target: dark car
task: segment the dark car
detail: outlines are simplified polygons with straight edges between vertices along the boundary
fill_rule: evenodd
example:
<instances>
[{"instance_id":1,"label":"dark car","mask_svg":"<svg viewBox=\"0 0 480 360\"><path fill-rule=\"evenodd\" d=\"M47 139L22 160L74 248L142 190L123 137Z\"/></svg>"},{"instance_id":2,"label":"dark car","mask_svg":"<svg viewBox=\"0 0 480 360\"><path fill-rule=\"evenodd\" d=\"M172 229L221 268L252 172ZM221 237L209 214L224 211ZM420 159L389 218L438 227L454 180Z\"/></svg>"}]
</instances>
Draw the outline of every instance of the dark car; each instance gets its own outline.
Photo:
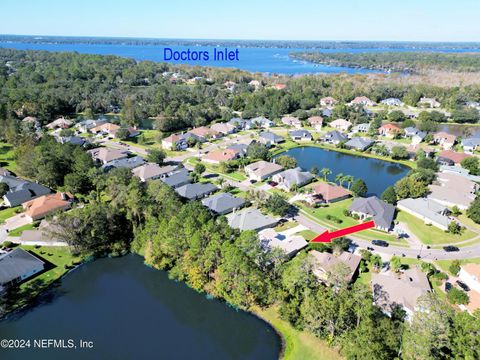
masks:
<instances>
[{"instance_id":1,"label":"dark car","mask_svg":"<svg viewBox=\"0 0 480 360\"><path fill-rule=\"evenodd\" d=\"M273 187L275 187L279 184L278 183L273 181L269 181L268 184L269 185Z\"/></svg>"},{"instance_id":2,"label":"dark car","mask_svg":"<svg viewBox=\"0 0 480 360\"><path fill-rule=\"evenodd\" d=\"M388 247L389 245L390 244L386 241L382 240L373 240L372 243L374 245L384 247Z\"/></svg>"},{"instance_id":3,"label":"dark car","mask_svg":"<svg viewBox=\"0 0 480 360\"><path fill-rule=\"evenodd\" d=\"M278 221L278 224L282 224L288 222L288 219L282 218L281 217Z\"/></svg>"},{"instance_id":4,"label":"dark car","mask_svg":"<svg viewBox=\"0 0 480 360\"><path fill-rule=\"evenodd\" d=\"M255 184L257 181L258 180L252 179L250 181L251 184Z\"/></svg>"},{"instance_id":5,"label":"dark car","mask_svg":"<svg viewBox=\"0 0 480 360\"><path fill-rule=\"evenodd\" d=\"M457 280L456 283L461 289L467 292L471 290L470 289L469 286L462 282L463 281Z\"/></svg>"},{"instance_id":6,"label":"dark car","mask_svg":"<svg viewBox=\"0 0 480 360\"><path fill-rule=\"evenodd\" d=\"M449 282L445 282L445 291L450 291L452 287L452 284Z\"/></svg>"},{"instance_id":7,"label":"dark car","mask_svg":"<svg viewBox=\"0 0 480 360\"><path fill-rule=\"evenodd\" d=\"M454 246L447 246L443 247L444 251L449 252L458 252L459 250L459 248Z\"/></svg>"}]
</instances>

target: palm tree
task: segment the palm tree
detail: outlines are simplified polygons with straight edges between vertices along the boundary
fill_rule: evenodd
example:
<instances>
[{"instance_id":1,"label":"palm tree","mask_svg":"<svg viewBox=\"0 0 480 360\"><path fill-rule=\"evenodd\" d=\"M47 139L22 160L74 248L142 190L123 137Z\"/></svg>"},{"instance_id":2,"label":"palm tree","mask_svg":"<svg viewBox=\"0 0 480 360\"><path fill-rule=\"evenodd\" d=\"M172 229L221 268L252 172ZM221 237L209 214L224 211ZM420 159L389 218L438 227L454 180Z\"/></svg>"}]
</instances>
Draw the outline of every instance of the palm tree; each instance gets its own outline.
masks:
<instances>
[{"instance_id":1,"label":"palm tree","mask_svg":"<svg viewBox=\"0 0 480 360\"><path fill-rule=\"evenodd\" d=\"M352 175L347 175L344 180L348 183L348 190L350 189L352 182L353 184L354 178Z\"/></svg>"},{"instance_id":2,"label":"palm tree","mask_svg":"<svg viewBox=\"0 0 480 360\"><path fill-rule=\"evenodd\" d=\"M323 168L321 171L321 173L323 177L325 182L327 181L327 176L331 174L333 172L328 168Z\"/></svg>"},{"instance_id":3,"label":"palm tree","mask_svg":"<svg viewBox=\"0 0 480 360\"><path fill-rule=\"evenodd\" d=\"M344 180L344 176L345 177L343 173L338 173L335 178L335 182L336 180L339 184L341 186Z\"/></svg>"}]
</instances>

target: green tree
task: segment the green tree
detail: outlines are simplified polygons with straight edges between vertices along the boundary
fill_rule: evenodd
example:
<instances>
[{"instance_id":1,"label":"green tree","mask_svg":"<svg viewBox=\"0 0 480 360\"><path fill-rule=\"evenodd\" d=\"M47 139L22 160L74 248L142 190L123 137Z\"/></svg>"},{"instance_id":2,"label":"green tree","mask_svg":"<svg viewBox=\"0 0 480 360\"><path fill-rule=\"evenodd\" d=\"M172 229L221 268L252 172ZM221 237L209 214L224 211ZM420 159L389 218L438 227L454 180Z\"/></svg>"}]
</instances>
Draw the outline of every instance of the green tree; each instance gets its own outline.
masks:
<instances>
[{"instance_id":1,"label":"green tree","mask_svg":"<svg viewBox=\"0 0 480 360\"><path fill-rule=\"evenodd\" d=\"M351 189L352 193L356 196L364 196L367 194L368 190L366 183L361 179L356 179L353 183L351 187Z\"/></svg>"},{"instance_id":2,"label":"green tree","mask_svg":"<svg viewBox=\"0 0 480 360\"><path fill-rule=\"evenodd\" d=\"M292 157L287 155L283 155L276 158L275 157L275 162L286 169L292 169L297 167L297 161Z\"/></svg>"},{"instance_id":3,"label":"green tree","mask_svg":"<svg viewBox=\"0 0 480 360\"><path fill-rule=\"evenodd\" d=\"M204 173L206 169L205 165L200 162L199 162L195 165L194 170L194 172L198 174L199 175L203 174Z\"/></svg>"},{"instance_id":4,"label":"green tree","mask_svg":"<svg viewBox=\"0 0 480 360\"><path fill-rule=\"evenodd\" d=\"M406 117L404 113L400 110L392 110L388 115L388 120L392 122L402 122L406 120Z\"/></svg>"},{"instance_id":5,"label":"green tree","mask_svg":"<svg viewBox=\"0 0 480 360\"><path fill-rule=\"evenodd\" d=\"M457 275L460 271L460 261L458 260L453 260L449 267L449 271L453 276L457 276Z\"/></svg>"},{"instance_id":6,"label":"green tree","mask_svg":"<svg viewBox=\"0 0 480 360\"><path fill-rule=\"evenodd\" d=\"M394 186L390 186L385 189L385 190L381 195L381 199L386 202L390 204L395 204L397 200L397 195Z\"/></svg>"},{"instance_id":7,"label":"green tree","mask_svg":"<svg viewBox=\"0 0 480 360\"><path fill-rule=\"evenodd\" d=\"M322 168L321 171L320 171L323 177L325 182L327 181L327 179L328 175L332 174L332 171L330 169L326 168Z\"/></svg>"},{"instance_id":8,"label":"green tree","mask_svg":"<svg viewBox=\"0 0 480 360\"><path fill-rule=\"evenodd\" d=\"M467 293L454 287L452 287L447 293L447 297L448 301L452 304L463 305L465 305L469 303L469 297Z\"/></svg>"},{"instance_id":9,"label":"green tree","mask_svg":"<svg viewBox=\"0 0 480 360\"><path fill-rule=\"evenodd\" d=\"M392 256L392 257L390 260L390 265L392 269L394 272L398 272L401 270L402 266L401 260L400 258L396 256Z\"/></svg>"},{"instance_id":10,"label":"green tree","mask_svg":"<svg viewBox=\"0 0 480 360\"><path fill-rule=\"evenodd\" d=\"M471 156L473 157L469 157L462 159L461 164L462 168L467 169L471 175L478 175L480 174L480 170L479 159L476 157Z\"/></svg>"},{"instance_id":11,"label":"green tree","mask_svg":"<svg viewBox=\"0 0 480 360\"><path fill-rule=\"evenodd\" d=\"M2 197L9 191L9 187L7 183L1 182L0 185L0 197Z\"/></svg>"},{"instance_id":12,"label":"green tree","mask_svg":"<svg viewBox=\"0 0 480 360\"><path fill-rule=\"evenodd\" d=\"M391 151L391 158L397 160L408 159L409 155L407 149L403 146L394 146Z\"/></svg>"},{"instance_id":13,"label":"green tree","mask_svg":"<svg viewBox=\"0 0 480 360\"><path fill-rule=\"evenodd\" d=\"M121 128L116 131L116 137L121 140L123 141L128 139L130 137L130 133L127 128Z\"/></svg>"},{"instance_id":14,"label":"green tree","mask_svg":"<svg viewBox=\"0 0 480 360\"><path fill-rule=\"evenodd\" d=\"M248 146L247 151L247 156L252 159L268 160L269 156L269 154L268 149L262 144L257 142L253 142Z\"/></svg>"},{"instance_id":15,"label":"green tree","mask_svg":"<svg viewBox=\"0 0 480 360\"><path fill-rule=\"evenodd\" d=\"M263 206L266 210L275 215L284 216L287 214L290 207L289 203L280 194L275 193L271 195L264 201Z\"/></svg>"},{"instance_id":16,"label":"green tree","mask_svg":"<svg viewBox=\"0 0 480 360\"><path fill-rule=\"evenodd\" d=\"M148 162L155 163L159 165L162 165L166 157L166 153L163 150L159 149L149 149L148 151L147 160Z\"/></svg>"},{"instance_id":17,"label":"green tree","mask_svg":"<svg viewBox=\"0 0 480 360\"><path fill-rule=\"evenodd\" d=\"M470 205L466 212L467 216L471 219L476 223L480 223L480 197L477 197Z\"/></svg>"}]
</instances>

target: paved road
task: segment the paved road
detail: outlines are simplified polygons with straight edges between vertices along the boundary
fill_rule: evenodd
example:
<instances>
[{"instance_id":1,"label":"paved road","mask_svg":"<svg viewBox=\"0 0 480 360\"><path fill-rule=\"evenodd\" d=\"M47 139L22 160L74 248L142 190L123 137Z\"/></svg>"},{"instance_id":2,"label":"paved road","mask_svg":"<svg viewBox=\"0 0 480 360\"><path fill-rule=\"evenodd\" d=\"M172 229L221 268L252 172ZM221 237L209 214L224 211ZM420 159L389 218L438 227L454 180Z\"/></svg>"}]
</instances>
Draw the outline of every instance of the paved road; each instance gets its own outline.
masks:
<instances>
[{"instance_id":1,"label":"paved road","mask_svg":"<svg viewBox=\"0 0 480 360\"><path fill-rule=\"evenodd\" d=\"M400 256L405 255L405 257L414 258L418 255L425 260L443 260L466 259L480 257L480 245L476 245L460 248L459 252L446 252L442 249L427 249L425 245L418 247L407 248L390 245L387 247L373 246L370 241L364 240L354 236L349 236L354 246L365 249L368 247L373 248L375 252L391 256L395 255ZM323 226L308 218L302 214L298 214L293 218L298 222L311 230L320 234L327 229Z\"/></svg>"}]
</instances>

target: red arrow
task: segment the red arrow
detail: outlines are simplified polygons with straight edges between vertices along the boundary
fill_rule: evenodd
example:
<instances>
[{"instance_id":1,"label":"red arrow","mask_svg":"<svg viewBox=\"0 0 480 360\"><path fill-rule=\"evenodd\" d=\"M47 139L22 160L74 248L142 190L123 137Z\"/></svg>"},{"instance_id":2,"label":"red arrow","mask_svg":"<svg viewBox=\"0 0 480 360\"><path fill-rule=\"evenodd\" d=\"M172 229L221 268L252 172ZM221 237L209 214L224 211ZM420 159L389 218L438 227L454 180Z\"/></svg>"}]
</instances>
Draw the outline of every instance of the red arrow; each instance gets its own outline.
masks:
<instances>
[{"instance_id":1,"label":"red arrow","mask_svg":"<svg viewBox=\"0 0 480 360\"><path fill-rule=\"evenodd\" d=\"M310 241L313 243L321 242L322 243L327 243L332 241L333 239L347 235L357 232L375 227L375 224L373 220L342 229L331 232L327 230Z\"/></svg>"}]
</instances>

